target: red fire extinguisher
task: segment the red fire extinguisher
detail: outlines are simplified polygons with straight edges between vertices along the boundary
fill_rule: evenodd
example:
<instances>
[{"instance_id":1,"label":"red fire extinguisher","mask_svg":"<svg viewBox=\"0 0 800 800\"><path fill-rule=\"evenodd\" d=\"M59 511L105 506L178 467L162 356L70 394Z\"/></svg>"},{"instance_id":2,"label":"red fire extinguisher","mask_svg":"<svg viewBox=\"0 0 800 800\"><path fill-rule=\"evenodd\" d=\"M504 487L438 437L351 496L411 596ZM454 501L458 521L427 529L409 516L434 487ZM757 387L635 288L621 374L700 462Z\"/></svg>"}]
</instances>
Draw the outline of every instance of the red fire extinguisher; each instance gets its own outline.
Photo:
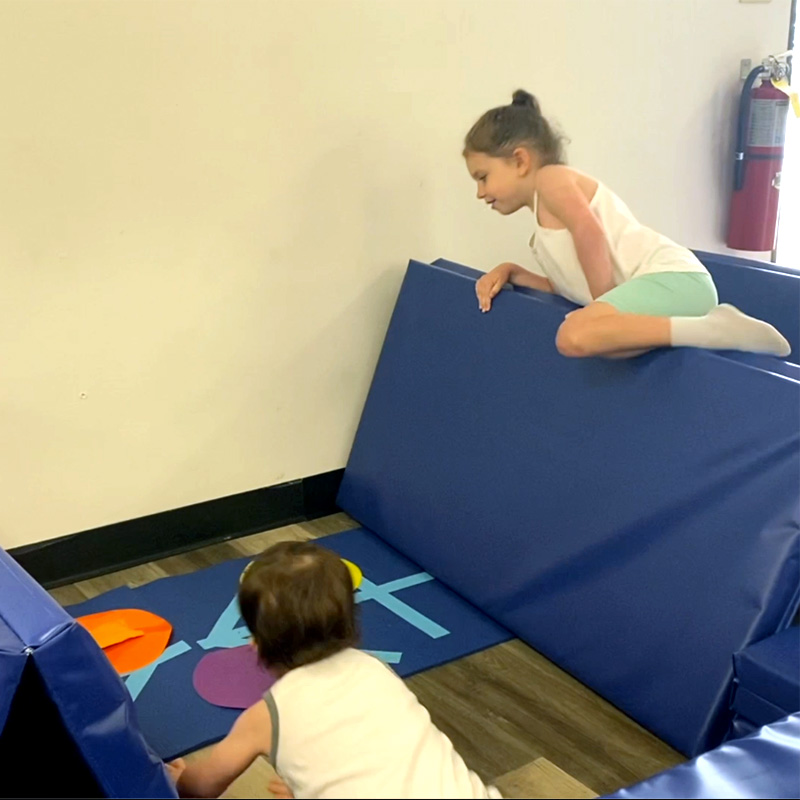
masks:
<instances>
[{"instance_id":1,"label":"red fire extinguisher","mask_svg":"<svg viewBox=\"0 0 800 800\"><path fill-rule=\"evenodd\" d=\"M769 68L762 66L752 70L745 81L740 102L737 128L736 159L734 166L734 185L730 209L727 244L732 249L752 251L768 251L773 249L775 240L781 171L784 153L786 122L789 100L786 95L771 84ZM756 89L751 88L760 76L763 80Z\"/></svg>"}]
</instances>

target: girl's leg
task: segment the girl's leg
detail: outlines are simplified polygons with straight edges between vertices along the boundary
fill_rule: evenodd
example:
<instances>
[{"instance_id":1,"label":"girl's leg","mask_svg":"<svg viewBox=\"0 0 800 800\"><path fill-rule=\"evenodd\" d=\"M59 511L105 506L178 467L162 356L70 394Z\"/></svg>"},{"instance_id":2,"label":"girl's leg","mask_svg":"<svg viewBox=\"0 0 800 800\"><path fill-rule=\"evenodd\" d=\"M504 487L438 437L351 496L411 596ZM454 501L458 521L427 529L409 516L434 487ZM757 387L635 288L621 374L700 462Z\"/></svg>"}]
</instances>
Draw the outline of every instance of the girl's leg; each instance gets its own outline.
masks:
<instances>
[{"instance_id":1,"label":"girl's leg","mask_svg":"<svg viewBox=\"0 0 800 800\"><path fill-rule=\"evenodd\" d=\"M716 295L711 282L705 275L692 273L659 273L635 279L616 288L588 306L568 315L557 334L556 345L563 355L570 357L603 356L613 358L633 357L656 347L687 346L715 349L732 349L786 356L791 350L784 337L771 325L747 316L730 305L716 305ZM705 296L696 290L705 280ZM637 307L646 309L644 313L631 313Z\"/></svg>"},{"instance_id":2,"label":"girl's leg","mask_svg":"<svg viewBox=\"0 0 800 800\"><path fill-rule=\"evenodd\" d=\"M557 332L556 345L561 354L568 357L604 356L618 358L625 358L640 355L652 348L671 346L670 319L666 317L654 317L637 314L622 313L608 303L597 301L582 309L569 313Z\"/></svg>"}]
</instances>

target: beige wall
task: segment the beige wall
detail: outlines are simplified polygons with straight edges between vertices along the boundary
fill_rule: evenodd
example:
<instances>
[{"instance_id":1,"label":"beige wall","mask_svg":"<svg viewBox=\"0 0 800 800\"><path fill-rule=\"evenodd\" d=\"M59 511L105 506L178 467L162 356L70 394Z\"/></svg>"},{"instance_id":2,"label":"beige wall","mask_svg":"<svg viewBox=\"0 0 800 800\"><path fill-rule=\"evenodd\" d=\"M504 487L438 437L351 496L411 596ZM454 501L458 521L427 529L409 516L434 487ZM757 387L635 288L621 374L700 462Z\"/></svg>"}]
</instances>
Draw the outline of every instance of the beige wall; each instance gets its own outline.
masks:
<instances>
[{"instance_id":1,"label":"beige wall","mask_svg":"<svg viewBox=\"0 0 800 800\"><path fill-rule=\"evenodd\" d=\"M282 0L0 0L0 544L12 547L343 467L407 259L446 257L484 268L506 259L526 260L527 218L502 219L477 202L460 158L461 139L474 118L521 86L531 90L572 138L571 161L616 188L642 220L691 246L721 250L739 58L756 58L786 47L790 1L745 6L734 0Z\"/></svg>"}]
</instances>

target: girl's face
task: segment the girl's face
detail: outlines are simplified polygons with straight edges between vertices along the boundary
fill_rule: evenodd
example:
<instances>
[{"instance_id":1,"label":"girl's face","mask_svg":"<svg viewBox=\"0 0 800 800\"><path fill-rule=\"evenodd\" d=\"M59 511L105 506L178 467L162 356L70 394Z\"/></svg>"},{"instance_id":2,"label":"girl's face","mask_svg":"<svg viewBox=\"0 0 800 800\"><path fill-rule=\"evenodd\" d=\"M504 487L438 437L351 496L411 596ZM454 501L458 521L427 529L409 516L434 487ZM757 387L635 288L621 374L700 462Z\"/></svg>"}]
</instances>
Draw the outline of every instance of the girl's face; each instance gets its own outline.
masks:
<instances>
[{"instance_id":1,"label":"girl's face","mask_svg":"<svg viewBox=\"0 0 800 800\"><path fill-rule=\"evenodd\" d=\"M469 172L477 184L477 198L487 203L495 210L504 215L512 214L524 206L531 206L533 194L532 175L534 171L530 154L523 148L518 148L510 158L493 157L484 153L468 152L465 158Z\"/></svg>"}]
</instances>

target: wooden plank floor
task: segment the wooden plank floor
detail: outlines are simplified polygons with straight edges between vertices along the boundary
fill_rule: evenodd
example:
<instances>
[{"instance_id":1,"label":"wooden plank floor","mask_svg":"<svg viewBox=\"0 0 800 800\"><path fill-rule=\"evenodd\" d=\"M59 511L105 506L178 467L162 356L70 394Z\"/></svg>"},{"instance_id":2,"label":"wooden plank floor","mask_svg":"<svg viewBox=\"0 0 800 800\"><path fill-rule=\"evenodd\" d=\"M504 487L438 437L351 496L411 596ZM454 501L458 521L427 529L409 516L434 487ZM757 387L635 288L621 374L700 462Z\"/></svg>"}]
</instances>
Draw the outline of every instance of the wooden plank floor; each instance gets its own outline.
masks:
<instances>
[{"instance_id":1,"label":"wooden plank floor","mask_svg":"<svg viewBox=\"0 0 800 800\"><path fill-rule=\"evenodd\" d=\"M514 640L413 676L405 681L429 710L434 721L451 739L468 764L487 782L494 783L506 797L542 798L547 797L582 798L609 793L683 761L682 756L521 641ZM272 543L283 540L309 540L359 526L344 513L233 540L52 590L51 595L63 605L76 603L121 586L139 586L159 578L190 572L245 555L256 555ZM265 789L273 770L262 759L229 788L225 798L255 798L269 796Z\"/></svg>"}]
</instances>

